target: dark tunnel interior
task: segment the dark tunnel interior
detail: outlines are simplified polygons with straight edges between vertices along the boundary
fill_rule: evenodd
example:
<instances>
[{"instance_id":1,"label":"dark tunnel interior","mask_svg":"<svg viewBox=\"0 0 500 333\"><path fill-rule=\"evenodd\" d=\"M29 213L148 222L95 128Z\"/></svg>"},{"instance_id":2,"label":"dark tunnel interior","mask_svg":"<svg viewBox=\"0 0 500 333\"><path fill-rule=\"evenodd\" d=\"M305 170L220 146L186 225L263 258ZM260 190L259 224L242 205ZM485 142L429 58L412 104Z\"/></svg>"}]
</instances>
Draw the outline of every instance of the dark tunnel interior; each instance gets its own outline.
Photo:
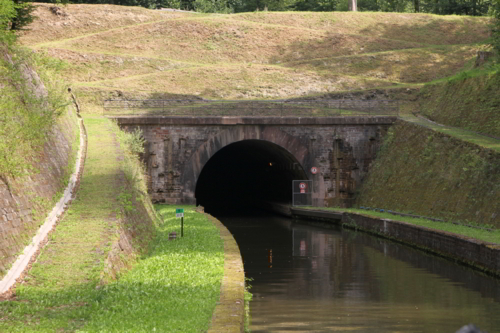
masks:
<instances>
[{"instance_id":1,"label":"dark tunnel interior","mask_svg":"<svg viewBox=\"0 0 500 333\"><path fill-rule=\"evenodd\" d=\"M262 140L244 140L229 145L219 150L205 165L197 181L195 194L198 205L203 206L208 213L224 211L230 211L245 208L262 207L263 202L288 203L292 202L292 180L301 180L308 179L302 167L291 153L276 144Z\"/></svg>"}]
</instances>

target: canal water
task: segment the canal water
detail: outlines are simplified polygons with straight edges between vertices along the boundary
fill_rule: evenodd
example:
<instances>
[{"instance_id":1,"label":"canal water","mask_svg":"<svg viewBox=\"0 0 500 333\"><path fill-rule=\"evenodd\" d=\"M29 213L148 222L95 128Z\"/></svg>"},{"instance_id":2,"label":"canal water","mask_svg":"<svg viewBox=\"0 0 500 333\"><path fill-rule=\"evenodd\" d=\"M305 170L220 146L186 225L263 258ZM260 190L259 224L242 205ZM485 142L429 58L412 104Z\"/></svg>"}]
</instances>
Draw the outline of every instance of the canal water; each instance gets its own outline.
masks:
<instances>
[{"instance_id":1,"label":"canal water","mask_svg":"<svg viewBox=\"0 0 500 333\"><path fill-rule=\"evenodd\" d=\"M252 279L251 328L252 333L265 332L448 332L453 333L465 324L474 323L485 332L500 332L500 280L482 274L444 259L386 240L363 233L339 228L323 228L294 223L286 218L257 214L253 216L217 216L233 234L239 245L244 262L246 277Z\"/></svg>"}]
</instances>

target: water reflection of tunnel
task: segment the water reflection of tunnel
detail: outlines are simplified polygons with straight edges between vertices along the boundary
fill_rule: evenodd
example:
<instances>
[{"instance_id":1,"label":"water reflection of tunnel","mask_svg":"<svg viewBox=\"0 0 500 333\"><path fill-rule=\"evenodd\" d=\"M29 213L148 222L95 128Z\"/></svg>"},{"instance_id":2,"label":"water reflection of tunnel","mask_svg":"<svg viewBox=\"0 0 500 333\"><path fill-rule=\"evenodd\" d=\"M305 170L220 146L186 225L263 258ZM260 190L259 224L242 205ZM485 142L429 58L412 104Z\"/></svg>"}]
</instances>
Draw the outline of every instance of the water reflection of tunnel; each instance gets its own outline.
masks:
<instances>
[{"instance_id":1,"label":"water reflection of tunnel","mask_svg":"<svg viewBox=\"0 0 500 333\"><path fill-rule=\"evenodd\" d=\"M206 209L248 206L258 206L264 201L283 203L289 203L292 199L292 180L300 180L307 179L306 173L300 164L292 154L277 144L262 140L243 140L226 146L218 151L204 166L197 182L195 194L198 205L203 205Z\"/></svg>"}]
</instances>

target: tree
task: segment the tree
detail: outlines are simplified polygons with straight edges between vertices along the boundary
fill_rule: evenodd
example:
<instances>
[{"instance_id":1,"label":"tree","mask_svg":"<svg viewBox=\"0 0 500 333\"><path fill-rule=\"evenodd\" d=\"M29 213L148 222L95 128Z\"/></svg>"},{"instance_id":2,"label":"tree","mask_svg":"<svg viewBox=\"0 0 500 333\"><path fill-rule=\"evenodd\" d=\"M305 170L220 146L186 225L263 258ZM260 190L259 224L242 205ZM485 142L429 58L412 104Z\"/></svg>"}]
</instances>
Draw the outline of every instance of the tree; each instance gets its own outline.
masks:
<instances>
[{"instance_id":1,"label":"tree","mask_svg":"<svg viewBox=\"0 0 500 333\"><path fill-rule=\"evenodd\" d=\"M2 32L8 29L9 25L12 20L16 15L15 5L14 4L12 0L0 0L0 29Z\"/></svg>"},{"instance_id":2,"label":"tree","mask_svg":"<svg viewBox=\"0 0 500 333\"><path fill-rule=\"evenodd\" d=\"M349 11L357 11L357 0L349 0Z\"/></svg>"},{"instance_id":3,"label":"tree","mask_svg":"<svg viewBox=\"0 0 500 333\"><path fill-rule=\"evenodd\" d=\"M35 17L31 14L35 9L31 2L27 2L22 0L14 0L14 5L16 13L15 17L11 21L11 30L21 30L27 25L33 21Z\"/></svg>"},{"instance_id":4,"label":"tree","mask_svg":"<svg viewBox=\"0 0 500 333\"><path fill-rule=\"evenodd\" d=\"M325 12L330 11L334 11L338 9L337 6L339 2L339 0L298 0L293 7L294 10L303 11L321 11Z\"/></svg>"},{"instance_id":5,"label":"tree","mask_svg":"<svg viewBox=\"0 0 500 333\"><path fill-rule=\"evenodd\" d=\"M226 0L195 0L194 3L194 9L199 12L210 13L228 13L233 12L233 9L230 5Z\"/></svg>"}]
</instances>

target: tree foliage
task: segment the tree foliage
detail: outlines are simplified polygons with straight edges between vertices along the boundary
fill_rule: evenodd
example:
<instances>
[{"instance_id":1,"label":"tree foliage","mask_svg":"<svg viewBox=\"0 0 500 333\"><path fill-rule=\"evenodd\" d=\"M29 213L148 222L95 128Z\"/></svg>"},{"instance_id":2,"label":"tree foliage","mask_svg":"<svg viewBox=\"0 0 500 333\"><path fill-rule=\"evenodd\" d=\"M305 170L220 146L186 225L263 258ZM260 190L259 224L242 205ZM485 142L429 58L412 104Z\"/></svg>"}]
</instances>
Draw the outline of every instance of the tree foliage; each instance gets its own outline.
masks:
<instances>
[{"instance_id":1,"label":"tree foliage","mask_svg":"<svg viewBox=\"0 0 500 333\"><path fill-rule=\"evenodd\" d=\"M11 30L21 30L35 19L32 13L35 9L31 2L29 2L22 0L14 0L14 4L16 13L15 17L11 20Z\"/></svg>"},{"instance_id":2,"label":"tree foliage","mask_svg":"<svg viewBox=\"0 0 500 333\"><path fill-rule=\"evenodd\" d=\"M7 30L8 27L13 18L17 15L16 14L15 6L12 0L0 0L0 30L3 31Z\"/></svg>"},{"instance_id":3,"label":"tree foliage","mask_svg":"<svg viewBox=\"0 0 500 333\"><path fill-rule=\"evenodd\" d=\"M140 6L148 8L171 8L189 10L195 10L201 12L217 12L221 13L236 12L245 12L261 10L278 11L292 10L305 11L347 11L349 7L349 0L76 0L71 3L89 3L96 4L109 3L119 5ZM469 15L478 16L492 13L498 0L357 0L357 10L362 11L405 12L417 12L447 15ZM47 0L54 3L62 0Z\"/></svg>"},{"instance_id":4,"label":"tree foliage","mask_svg":"<svg viewBox=\"0 0 500 333\"><path fill-rule=\"evenodd\" d=\"M29 2L22 0L0 0L0 30L2 31L2 35L5 35L5 31L10 30L20 30L33 21L34 17L32 13L35 9L31 2Z\"/></svg>"}]
</instances>

